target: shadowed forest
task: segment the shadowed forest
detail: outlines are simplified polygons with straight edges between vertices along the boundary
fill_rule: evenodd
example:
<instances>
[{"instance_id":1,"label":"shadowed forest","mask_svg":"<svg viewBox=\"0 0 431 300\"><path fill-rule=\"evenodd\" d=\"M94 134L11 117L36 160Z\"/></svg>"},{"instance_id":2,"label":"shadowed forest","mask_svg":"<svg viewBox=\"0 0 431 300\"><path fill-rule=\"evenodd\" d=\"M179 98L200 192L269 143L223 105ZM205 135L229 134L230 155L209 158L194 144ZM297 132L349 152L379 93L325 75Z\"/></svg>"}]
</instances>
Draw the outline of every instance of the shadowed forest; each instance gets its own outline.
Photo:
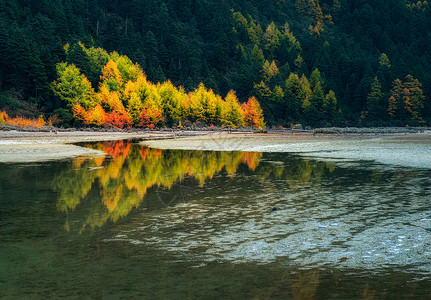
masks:
<instances>
[{"instance_id":1,"label":"shadowed forest","mask_svg":"<svg viewBox=\"0 0 431 300\"><path fill-rule=\"evenodd\" d=\"M139 0L124 2L89 0L72 1L68 0L42 1L10 0L0 2L0 110L10 117L38 117L42 115L54 125L67 126L148 127L181 127L184 122L229 127L289 126L298 122L308 126L406 126L428 125L431 121L431 55L431 8L426 1L393 0L385 1L363 0L327 0L265 1Z\"/></svg>"}]
</instances>

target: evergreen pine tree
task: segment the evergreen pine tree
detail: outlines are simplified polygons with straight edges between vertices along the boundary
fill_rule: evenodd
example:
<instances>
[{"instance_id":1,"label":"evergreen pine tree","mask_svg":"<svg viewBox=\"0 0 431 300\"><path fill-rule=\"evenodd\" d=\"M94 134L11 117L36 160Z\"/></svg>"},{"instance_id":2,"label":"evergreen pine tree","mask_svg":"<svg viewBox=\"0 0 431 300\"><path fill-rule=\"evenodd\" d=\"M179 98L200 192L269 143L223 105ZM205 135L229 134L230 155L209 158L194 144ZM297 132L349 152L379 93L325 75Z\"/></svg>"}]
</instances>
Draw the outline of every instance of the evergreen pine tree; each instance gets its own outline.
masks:
<instances>
[{"instance_id":1,"label":"evergreen pine tree","mask_svg":"<svg viewBox=\"0 0 431 300\"><path fill-rule=\"evenodd\" d=\"M378 76L376 76L371 86L371 89L368 95L367 100L367 110L368 112L367 117L368 121L380 121L385 118L385 114L384 116L386 110L383 102L384 96L381 90L381 85L377 77Z\"/></svg>"}]
</instances>

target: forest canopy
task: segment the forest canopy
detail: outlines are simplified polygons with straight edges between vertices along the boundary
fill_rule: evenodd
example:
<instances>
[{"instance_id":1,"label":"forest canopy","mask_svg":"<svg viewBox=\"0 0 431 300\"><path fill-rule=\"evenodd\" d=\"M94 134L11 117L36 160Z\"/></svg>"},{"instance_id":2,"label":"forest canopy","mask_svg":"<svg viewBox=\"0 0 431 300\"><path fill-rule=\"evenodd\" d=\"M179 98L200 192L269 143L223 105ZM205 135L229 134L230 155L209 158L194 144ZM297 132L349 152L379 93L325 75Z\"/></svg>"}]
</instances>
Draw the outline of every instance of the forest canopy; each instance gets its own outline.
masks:
<instances>
[{"instance_id":1,"label":"forest canopy","mask_svg":"<svg viewBox=\"0 0 431 300\"><path fill-rule=\"evenodd\" d=\"M267 124L288 126L293 123L315 126L382 126L429 125L431 121L431 55L431 9L426 1L391 0L387 1L355 0L238 1L234 0L207 1L199 0L137 0L125 2L109 2L97 0L65 0L43 1L12 0L0 2L0 110L5 109L10 116L23 116L55 115L65 124L73 125L70 110L86 125L115 124L125 126L156 124L170 125L184 118L163 104L159 109L158 97L142 102L143 96L133 91L133 86L151 82L151 88L166 96L175 90L188 97L191 93L203 101L202 94L211 102L220 102L219 95L226 95L224 102L235 100L229 109L251 111L258 102ZM196 108L190 122L242 126L241 122L222 120L216 106L203 112ZM54 87L67 78L71 79L68 92L61 93ZM246 125L257 124L248 117ZM79 97L79 107L73 98ZM229 118L239 118L233 114Z\"/></svg>"}]
</instances>

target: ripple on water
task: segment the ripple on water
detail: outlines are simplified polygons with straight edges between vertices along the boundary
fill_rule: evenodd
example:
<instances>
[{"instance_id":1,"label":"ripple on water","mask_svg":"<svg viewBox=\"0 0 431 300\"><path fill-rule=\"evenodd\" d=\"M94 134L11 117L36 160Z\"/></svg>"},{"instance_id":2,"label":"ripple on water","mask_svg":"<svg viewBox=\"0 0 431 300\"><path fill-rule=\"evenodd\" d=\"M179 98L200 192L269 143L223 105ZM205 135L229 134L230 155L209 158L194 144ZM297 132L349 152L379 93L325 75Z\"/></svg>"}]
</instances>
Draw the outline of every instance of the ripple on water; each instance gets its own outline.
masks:
<instances>
[{"instance_id":1,"label":"ripple on water","mask_svg":"<svg viewBox=\"0 0 431 300\"><path fill-rule=\"evenodd\" d=\"M403 176L400 183L357 182L355 187L347 186L343 188L332 181L322 181L314 185L292 190L284 182L271 182L274 188L268 195L264 189L255 188L253 197L238 188L235 193L222 187L211 191L214 196L194 199L188 203L184 203L167 208L156 214L143 213L130 224L120 228L115 237L106 241L121 240L138 246L142 243L159 247L182 255L182 259L207 262L212 261L249 262L268 263L277 260L304 268L332 266L338 268L371 270L389 268L396 266L431 275L431 227L430 190L418 192L419 187L429 185L429 179L424 177L420 180L414 176ZM244 185L257 186L243 178ZM279 210L270 212L276 202Z\"/></svg>"}]
</instances>

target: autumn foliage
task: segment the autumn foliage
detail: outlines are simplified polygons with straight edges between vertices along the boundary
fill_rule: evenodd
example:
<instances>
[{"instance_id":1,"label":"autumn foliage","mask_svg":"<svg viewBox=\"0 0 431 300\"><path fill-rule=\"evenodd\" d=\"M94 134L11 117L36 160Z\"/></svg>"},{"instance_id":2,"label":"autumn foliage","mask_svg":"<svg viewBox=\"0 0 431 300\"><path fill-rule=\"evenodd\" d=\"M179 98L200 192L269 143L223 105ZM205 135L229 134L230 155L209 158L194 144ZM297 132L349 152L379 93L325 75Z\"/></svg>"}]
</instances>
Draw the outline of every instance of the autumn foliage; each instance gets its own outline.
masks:
<instances>
[{"instance_id":1,"label":"autumn foliage","mask_svg":"<svg viewBox=\"0 0 431 300\"><path fill-rule=\"evenodd\" d=\"M66 103L76 119L82 121L84 125L123 128L137 127L152 128L166 126L175 126L180 127L181 121L188 121L211 126L220 126L236 128L246 126L262 129L265 125L260 105L255 98L251 98L248 102L241 106L234 91L230 91L225 99L206 88L202 82L193 92L186 93L182 87L175 87L170 81L154 84L148 81L141 68L127 57L114 52L108 55L110 60L102 67L97 90L93 88L84 74L73 64L60 63L57 67L58 79L51 84L54 94ZM94 48L88 49L79 44L86 53Z\"/></svg>"},{"instance_id":2,"label":"autumn foliage","mask_svg":"<svg viewBox=\"0 0 431 300\"><path fill-rule=\"evenodd\" d=\"M9 117L5 111L0 111L0 125L5 124L6 122L9 118Z\"/></svg>"},{"instance_id":3,"label":"autumn foliage","mask_svg":"<svg viewBox=\"0 0 431 300\"><path fill-rule=\"evenodd\" d=\"M241 108L244 114L244 121L246 125L252 127L256 127L260 129L262 129L265 125L262 113L262 110L258 101L253 97L248 100L248 102L241 104Z\"/></svg>"},{"instance_id":4,"label":"autumn foliage","mask_svg":"<svg viewBox=\"0 0 431 300\"><path fill-rule=\"evenodd\" d=\"M0 125L6 125L24 127L32 127L41 128L41 127L46 125L46 121L44 119L42 115L40 115L37 119L33 119L25 118L18 116L14 118L10 118L6 112L4 111L0 111Z\"/></svg>"}]
</instances>

